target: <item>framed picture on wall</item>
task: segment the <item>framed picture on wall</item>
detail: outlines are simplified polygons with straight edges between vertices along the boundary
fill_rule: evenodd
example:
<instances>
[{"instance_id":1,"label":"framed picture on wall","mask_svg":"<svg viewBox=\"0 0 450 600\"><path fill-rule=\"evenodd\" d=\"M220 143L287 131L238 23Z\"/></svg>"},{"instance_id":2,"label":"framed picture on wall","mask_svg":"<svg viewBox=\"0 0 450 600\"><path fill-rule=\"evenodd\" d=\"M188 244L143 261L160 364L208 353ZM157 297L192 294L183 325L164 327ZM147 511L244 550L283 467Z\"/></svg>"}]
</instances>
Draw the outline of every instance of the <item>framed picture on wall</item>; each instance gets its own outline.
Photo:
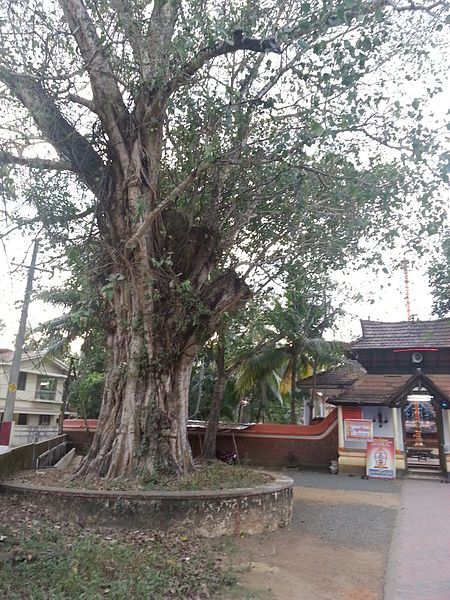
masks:
<instances>
[{"instance_id":1,"label":"framed picture on wall","mask_svg":"<svg viewBox=\"0 0 450 600\"><path fill-rule=\"evenodd\" d=\"M371 441L373 438L373 424L372 420L364 419L344 419L344 431L345 441Z\"/></svg>"}]
</instances>

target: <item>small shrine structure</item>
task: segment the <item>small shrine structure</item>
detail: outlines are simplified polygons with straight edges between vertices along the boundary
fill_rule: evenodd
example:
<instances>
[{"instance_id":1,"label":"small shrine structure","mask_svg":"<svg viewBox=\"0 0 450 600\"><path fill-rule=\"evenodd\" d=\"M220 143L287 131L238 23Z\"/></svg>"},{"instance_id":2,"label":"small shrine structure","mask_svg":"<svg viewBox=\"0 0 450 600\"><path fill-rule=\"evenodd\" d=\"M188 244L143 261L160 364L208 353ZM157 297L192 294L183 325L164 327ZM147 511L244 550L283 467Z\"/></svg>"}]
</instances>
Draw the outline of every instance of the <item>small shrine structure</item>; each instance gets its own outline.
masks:
<instances>
[{"instance_id":1,"label":"small shrine structure","mask_svg":"<svg viewBox=\"0 0 450 600\"><path fill-rule=\"evenodd\" d=\"M353 382L350 378L343 382L340 373L336 371L336 386L332 389L330 374L326 375L328 403L336 406L338 411L338 432L339 472L364 473L366 468L366 451L367 441L364 437L370 429L372 438L392 438L395 450L395 465L398 475L408 471L413 471L447 477L450 467L450 318L431 321L380 322L367 320L361 321L362 336L350 345L352 358L357 360L363 369ZM316 389L321 390L320 374Z\"/></svg>"}]
</instances>

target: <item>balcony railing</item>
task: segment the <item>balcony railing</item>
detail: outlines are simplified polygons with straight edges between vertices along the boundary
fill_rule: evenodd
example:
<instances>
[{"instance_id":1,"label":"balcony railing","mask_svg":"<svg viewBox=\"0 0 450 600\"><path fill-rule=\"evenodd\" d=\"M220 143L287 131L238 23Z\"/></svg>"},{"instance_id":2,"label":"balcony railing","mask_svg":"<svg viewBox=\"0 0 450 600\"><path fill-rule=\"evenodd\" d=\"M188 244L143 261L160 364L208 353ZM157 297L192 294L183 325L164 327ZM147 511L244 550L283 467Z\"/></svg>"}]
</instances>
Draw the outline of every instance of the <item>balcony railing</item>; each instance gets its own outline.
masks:
<instances>
[{"instance_id":1,"label":"balcony railing","mask_svg":"<svg viewBox=\"0 0 450 600\"><path fill-rule=\"evenodd\" d=\"M54 401L55 401L55 390L38 389L37 391L36 389L35 399L41 400Z\"/></svg>"}]
</instances>

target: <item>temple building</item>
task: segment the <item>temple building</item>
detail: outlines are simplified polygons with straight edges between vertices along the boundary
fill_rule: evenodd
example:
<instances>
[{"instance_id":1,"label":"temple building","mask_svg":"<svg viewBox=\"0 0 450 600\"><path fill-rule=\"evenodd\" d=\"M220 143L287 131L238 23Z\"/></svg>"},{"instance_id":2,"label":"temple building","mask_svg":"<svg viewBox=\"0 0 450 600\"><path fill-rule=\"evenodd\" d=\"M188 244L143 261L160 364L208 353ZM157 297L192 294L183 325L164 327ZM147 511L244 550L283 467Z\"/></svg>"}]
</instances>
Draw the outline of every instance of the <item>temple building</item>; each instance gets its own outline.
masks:
<instances>
[{"instance_id":1,"label":"temple building","mask_svg":"<svg viewBox=\"0 0 450 600\"><path fill-rule=\"evenodd\" d=\"M366 468L367 442L372 438L385 438L393 441L397 476L407 471L446 477L450 467L450 318L431 321L381 322L361 320L362 336L350 345L352 358L363 368L355 374L355 378L344 376L338 368L334 373L317 375L316 391L327 397L327 402L338 408L339 472L364 473Z\"/></svg>"}]
</instances>

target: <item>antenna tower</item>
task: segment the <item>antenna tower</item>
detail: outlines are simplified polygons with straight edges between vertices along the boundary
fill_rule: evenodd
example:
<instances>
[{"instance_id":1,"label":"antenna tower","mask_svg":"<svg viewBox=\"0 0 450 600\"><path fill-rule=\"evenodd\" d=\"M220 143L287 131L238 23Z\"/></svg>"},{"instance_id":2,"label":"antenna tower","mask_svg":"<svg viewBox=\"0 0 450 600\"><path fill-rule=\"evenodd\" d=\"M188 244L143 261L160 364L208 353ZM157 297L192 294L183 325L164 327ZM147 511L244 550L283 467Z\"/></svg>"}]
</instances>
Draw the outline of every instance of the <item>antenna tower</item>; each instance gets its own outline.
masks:
<instances>
[{"instance_id":1,"label":"antenna tower","mask_svg":"<svg viewBox=\"0 0 450 600\"><path fill-rule=\"evenodd\" d=\"M405 294L405 298L407 318L408 321L411 320L411 309L410 298L409 281L408 262L406 259L402 261L402 266L404 274Z\"/></svg>"}]
</instances>

